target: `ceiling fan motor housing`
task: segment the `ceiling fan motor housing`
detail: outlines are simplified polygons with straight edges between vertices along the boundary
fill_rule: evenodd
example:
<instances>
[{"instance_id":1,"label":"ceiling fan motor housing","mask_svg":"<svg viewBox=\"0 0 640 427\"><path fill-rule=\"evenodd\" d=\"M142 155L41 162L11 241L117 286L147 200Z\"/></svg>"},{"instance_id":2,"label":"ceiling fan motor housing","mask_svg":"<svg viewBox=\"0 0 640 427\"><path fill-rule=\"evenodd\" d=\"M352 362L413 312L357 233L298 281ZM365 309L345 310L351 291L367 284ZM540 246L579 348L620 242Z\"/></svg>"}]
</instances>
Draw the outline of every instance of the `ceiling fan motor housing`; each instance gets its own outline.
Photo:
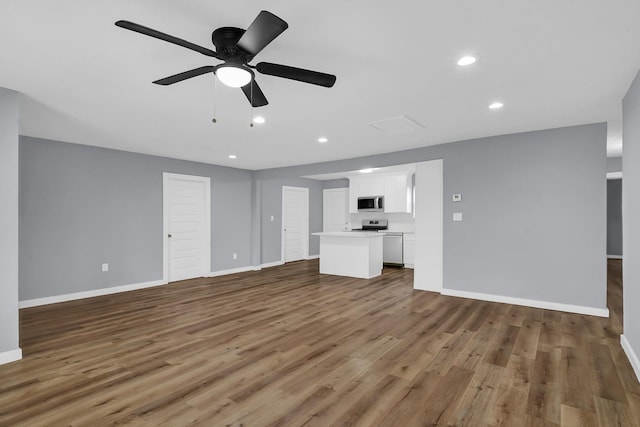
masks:
<instances>
[{"instance_id":1,"label":"ceiling fan motor housing","mask_svg":"<svg viewBox=\"0 0 640 427\"><path fill-rule=\"evenodd\" d=\"M246 63L252 59L252 55L245 52L237 46L239 40L245 32L243 29L234 27L222 27L215 30L212 34L212 41L215 46L220 59L240 64Z\"/></svg>"}]
</instances>

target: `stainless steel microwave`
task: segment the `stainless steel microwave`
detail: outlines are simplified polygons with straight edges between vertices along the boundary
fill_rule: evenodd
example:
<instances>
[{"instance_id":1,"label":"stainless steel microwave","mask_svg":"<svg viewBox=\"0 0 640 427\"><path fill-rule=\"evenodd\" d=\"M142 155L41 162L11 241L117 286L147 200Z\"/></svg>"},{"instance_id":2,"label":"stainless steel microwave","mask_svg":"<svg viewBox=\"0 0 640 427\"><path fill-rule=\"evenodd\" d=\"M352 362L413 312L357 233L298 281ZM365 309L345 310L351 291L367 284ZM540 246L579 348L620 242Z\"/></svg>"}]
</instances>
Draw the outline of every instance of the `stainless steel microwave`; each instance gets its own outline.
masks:
<instances>
[{"instance_id":1,"label":"stainless steel microwave","mask_svg":"<svg viewBox=\"0 0 640 427\"><path fill-rule=\"evenodd\" d=\"M384 209L384 196L368 196L366 197L358 197L357 202L357 207L359 212L382 212Z\"/></svg>"}]
</instances>

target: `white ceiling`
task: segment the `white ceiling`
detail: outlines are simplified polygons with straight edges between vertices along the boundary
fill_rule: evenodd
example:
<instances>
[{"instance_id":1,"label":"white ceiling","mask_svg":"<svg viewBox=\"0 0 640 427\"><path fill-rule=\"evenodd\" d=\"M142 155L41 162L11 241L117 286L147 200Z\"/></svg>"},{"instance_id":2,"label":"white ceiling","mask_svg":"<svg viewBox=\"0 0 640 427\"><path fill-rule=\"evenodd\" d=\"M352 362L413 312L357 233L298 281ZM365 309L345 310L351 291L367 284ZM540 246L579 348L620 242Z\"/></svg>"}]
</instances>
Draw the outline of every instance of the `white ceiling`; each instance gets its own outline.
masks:
<instances>
[{"instance_id":1,"label":"white ceiling","mask_svg":"<svg viewBox=\"0 0 640 427\"><path fill-rule=\"evenodd\" d=\"M352 0L241 2L142 0L83 1L79 0L3 0L0 21L0 86L20 91L20 133L25 135L251 169L318 162L401 150L470 138L610 120L609 142L620 145L620 102L640 66L640 0L507 0L410 1L402 2ZM287 20L290 28L259 54L253 62L267 61L337 74L337 83L330 89L258 74L257 79L271 104L251 111L242 91L218 85L216 95L217 123L213 125L214 79L210 74L166 87L151 84L153 80L218 61L180 47L116 27L113 22L124 18L211 48L210 33L220 26L247 27L262 8ZM402 135L387 135L367 124L404 114L425 128ZM479 61L463 70L455 62L464 54L475 54ZM264 115L268 123L249 128L251 113ZM486 106L496 99L505 103L503 110L491 111ZM316 143L318 136L328 136L329 143ZM237 160L227 159L229 153L237 154Z\"/></svg>"}]
</instances>

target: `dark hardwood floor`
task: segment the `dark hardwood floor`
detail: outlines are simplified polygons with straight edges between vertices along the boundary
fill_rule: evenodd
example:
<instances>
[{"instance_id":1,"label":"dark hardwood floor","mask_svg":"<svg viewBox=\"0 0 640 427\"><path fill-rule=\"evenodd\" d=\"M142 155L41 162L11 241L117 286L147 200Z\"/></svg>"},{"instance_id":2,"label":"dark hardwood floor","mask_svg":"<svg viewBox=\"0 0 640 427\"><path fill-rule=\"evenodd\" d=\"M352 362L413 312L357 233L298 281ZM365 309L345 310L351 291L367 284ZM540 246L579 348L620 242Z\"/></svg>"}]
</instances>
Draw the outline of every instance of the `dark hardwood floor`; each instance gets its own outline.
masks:
<instances>
[{"instance_id":1,"label":"dark hardwood floor","mask_svg":"<svg viewBox=\"0 0 640 427\"><path fill-rule=\"evenodd\" d=\"M318 261L303 261L255 272L178 282L161 287L21 310L21 342L24 360L0 366L0 426L95 426L119 424L188 426L332 426L497 425L516 426L640 426L640 387L620 346L622 297L620 261L609 261L609 319L443 296L412 289L412 269L385 269L383 276L370 281L318 275Z\"/></svg>"}]
</instances>

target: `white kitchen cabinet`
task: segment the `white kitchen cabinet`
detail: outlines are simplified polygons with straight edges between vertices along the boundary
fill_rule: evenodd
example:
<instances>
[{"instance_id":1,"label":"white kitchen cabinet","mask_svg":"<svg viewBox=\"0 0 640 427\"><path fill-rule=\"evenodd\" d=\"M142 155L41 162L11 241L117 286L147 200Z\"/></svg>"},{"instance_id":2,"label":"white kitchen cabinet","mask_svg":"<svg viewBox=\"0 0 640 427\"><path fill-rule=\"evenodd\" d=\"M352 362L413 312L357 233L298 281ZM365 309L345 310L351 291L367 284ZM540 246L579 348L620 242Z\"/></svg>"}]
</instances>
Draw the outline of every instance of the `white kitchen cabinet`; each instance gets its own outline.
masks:
<instances>
[{"instance_id":1,"label":"white kitchen cabinet","mask_svg":"<svg viewBox=\"0 0 640 427\"><path fill-rule=\"evenodd\" d=\"M353 213L357 213L357 201L358 197L384 196L384 213L412 213L412 174L403 173L401 174L387 174L359 176L349 177L349 212Z\"/></svg>"},{"instance_id":2,"label":"white kitchen cabinet","mask_svg":"<svg viewBox=\"0 0 640 427\"><path fill-rule=\"evenodd\" d=\"M327 232L334 231L346 231L350 230L349 206L349 189L345 188L336 188L334 189L327 189L323 190L323 231Z\"/></svg>"},{"instance_id":3,"label":"white kitchen cabinet","mask_svg":"<svg viewBox=\"0 0 640 427\"><path fill-rule=\"evenodd\" d=\"M404 233L403 240L403 260L405 268L414 268L415 258L415 233Z\"/></svg>"},{"instance_id":4,"label":"white kitchen cabinet","mask_svg":"<svg viewBox=\"0 0 640 427\"><path fill-rule=\"evenodd\" d=\"M350 177L349 180L349 213L358 213L357 200L361 195L360 190L360 186L361 180L357 177Z\"/></svg>"},{"instance_id":5,"label":"white kitchen cabinet","mask_svg":"<svg viewBox=\"0 0 640 427\"><path fill-rule=\"evenodd\" d=\"M381 175L368 175L360 178L362 182L360 185L361 196L367 197L370 196L380 196L384 195L385 187L385 176Z\"/></svg>"},{"instance_id":6,"label":"white kitchen cabinet","mask_svg":"<svg viewBox=\"0 0 640 427\"><path fill-rule=\"evenodd\" d=\"M384 193L384 209L385 213L412 213L412 184L411 175L406 174L392 175L384 175L384 182L385 186Z\"/></svg>"}]
</instances>

